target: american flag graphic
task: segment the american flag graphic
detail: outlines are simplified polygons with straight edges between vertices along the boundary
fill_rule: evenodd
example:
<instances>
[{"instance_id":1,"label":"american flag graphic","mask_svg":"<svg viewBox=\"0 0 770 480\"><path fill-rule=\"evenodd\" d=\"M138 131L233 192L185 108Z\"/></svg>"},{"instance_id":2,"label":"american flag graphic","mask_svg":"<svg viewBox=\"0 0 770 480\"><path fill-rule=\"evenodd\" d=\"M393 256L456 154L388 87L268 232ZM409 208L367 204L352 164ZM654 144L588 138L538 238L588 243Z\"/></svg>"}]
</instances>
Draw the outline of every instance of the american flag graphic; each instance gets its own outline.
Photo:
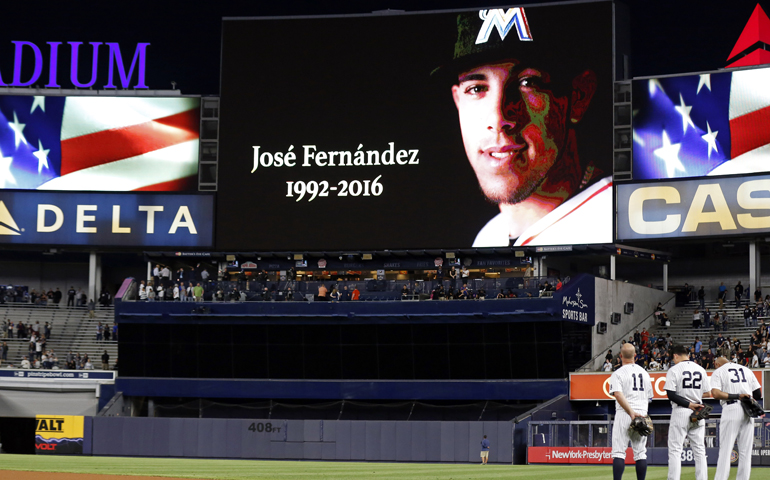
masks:
<instances>
[{"instance_id":1,"label":"american flag graphic","mask_svg":"<svg viewBox=\"0 0 770 480\"><path fill-rule=\"evenodd\" d=\"M56 190L127 191L176 191L197 189L200 118L200 98L173 98L16 96L0 96L0 188Z\"/></svg>"},{"instance_id":2,"label":"american flag graphic","mask_svg":"<svg viewBox=\"0 0 770 480\"><path fill-rule=\"evenodd\" d=\"M633 125L633 176L634 180L738 174L770 171L770 68L640 80L634 82Z\"/></svg>"}]
</instances>

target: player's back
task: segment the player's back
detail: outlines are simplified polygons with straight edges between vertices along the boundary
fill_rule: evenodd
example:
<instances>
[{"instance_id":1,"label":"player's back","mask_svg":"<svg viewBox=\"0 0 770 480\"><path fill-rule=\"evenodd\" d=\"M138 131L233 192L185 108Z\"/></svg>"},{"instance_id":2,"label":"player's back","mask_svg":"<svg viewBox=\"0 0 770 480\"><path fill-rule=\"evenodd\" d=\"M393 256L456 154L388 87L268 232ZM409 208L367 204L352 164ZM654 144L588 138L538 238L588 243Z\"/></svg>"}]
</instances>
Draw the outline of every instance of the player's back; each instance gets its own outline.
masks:
<instances>
[{"instance_id":1,"label":"player's back","mask_svg":"<svg viewBox=\"0 0 770 480\"><path fill-rule=\"evenodd\" d=\"M712 374L711 381L711 387L716 388L725 393L730 394L739 394L744 393L752 395L753 391L760 387L755 375L750 369L735 363L726 363ZM726 401L722 401L723 406Z\"/></svg>"},{"instance_id":2,"label":"player's back","mask_svg":"<svg viewBox=\"0 0 770 480\"><path fill-rule=\"evenodd\" d=\"M610 382L610 393L618 391L622 392L632 409L638 413L647 413L649 400L652 396L651 380L648 372L636 364L628 364L621 367L613 373ZM616 410L620 411L623 409L616 400Z\"/></svg>"},{"instance_id":3,"label":"player's back","mask_svg":"<svg viewBox=\"0 0 770 480\"><path fill-rule=\"evenodd\" d=\"M673 366L667 373L665 389L673 391L687 400L692 403L701 403L703 393L709 392L711 388L709 379L705 369L696 363L688 360L689 361L682 361ZM674 401L671 406L675 406Z\"/></svg>"}]
</instances>

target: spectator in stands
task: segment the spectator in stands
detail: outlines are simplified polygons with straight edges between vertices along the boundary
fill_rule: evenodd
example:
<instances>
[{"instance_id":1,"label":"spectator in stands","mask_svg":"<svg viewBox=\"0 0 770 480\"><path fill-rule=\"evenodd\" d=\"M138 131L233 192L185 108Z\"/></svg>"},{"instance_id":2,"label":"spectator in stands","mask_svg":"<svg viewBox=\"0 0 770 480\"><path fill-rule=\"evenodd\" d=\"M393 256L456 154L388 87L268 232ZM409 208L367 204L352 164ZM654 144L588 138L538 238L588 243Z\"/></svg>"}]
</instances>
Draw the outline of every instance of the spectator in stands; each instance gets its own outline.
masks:
<instances>
[{"instance_id":1,"label":"spectator in stands","mask_svg":"<svg viewBox=\"0 0 770 480\"><path fill-rule=\"evenodd\" d=\"M683 289L688 302L689 301L692 300L693 290L693 288L687 283L685 283Z\"/></svg>"},{"instance_id":2,"label":"spectator in stands","mask_svg":"<svg viewBox=\"0 0 770 480\"><path fill-rule=\"evenodd\" d=\"M458 272L457 271L454 265L450 269L449 273L450 281L450 286L453 290L456 286L456 281Z\"/></svg>"},{"instance_id":3,"label":"spectator in stands","mask_svg":"<svg viewBox=\"0 0 770 480\"><path fill-rule=\"evenodd\" d=\"M758 317L759 315L758 308L754 307L751 312L751 326L755 327L758 326Z\"/></svg>"},{"instance_id":4,"label":"spectator in stands","mask_svg":"<svg viewBox=\"0 0 770 480\"><path fill-rule=\"evenodd\" d=\"M269 287L264 287L262 293L262 300L265 301L270 301L272 298L271 294L268 288Z\"/></svg>"},{"instance_id":5,"label":"spectator in stands","mask_svg":"<svg viewBox=\"0 0 770 480\"><path fill-rule=\"evenodd\" d=\"M338 302L340 298L340 294L336 286L333 286L330 296L332 302Z\"/></svg>"},{"instance_id":6,"label":"spectator in stands","mask_svg":"<svg viewBox=\"0 0 770 480\"><path fill-rule=\"evenodd\" d=\"M31 328L34 333L39 336L40 332L40 326L39 321L36 321L35 324L33 324Z\"/></svg>"},{"instance_id":7,"label":"spectator in stands","mask_svg":"<svg viewBox=\"0 0 770 480\"><path fill-rule=\"evenodd\" d=\"M613 367L611 359L609 359L605 358L605 361L603 365L601 370L605 372L609 372L612 371Z\"/></svg>"},{"instance_id":8,"label":"spectator in stands","mask_svg":"<svg viewBox=\"0 0 770 480\"><path fill-rule=\"evenodd\" d=\"M744 327L749 327L750 325L751 309L749 305L745 305L743 312L744 323Z\"/></svg>"},{"instance_id":9,"label":"spectator in stands","mask_svg":"<svg viewBox=\"0 0 770 480\"><path fill-rule=\"evenodd\" d=\"M728 340L724 337L722 333L720 332L716 340L717 344L717 350L718 352L717 356L724 356L729 358L729 344Z\"/></svg>"},{"instance_id":10,"label":"spectator in stands","mask_svg":"<svg viewBox=\"0 0 770 480\"><path fill-rule=\"evenodd\" d=\"M187 301L194 301L195 299L194 287L193 282L188 282L188 285L186 289L186 295Z\"/></svg>"},{"instance_id":11,"label":"spectator in stands","mask_svg":"<svg viewBox=\"0 0 770 480\"><path fill-rule=\"evenodd\" d=\"M146 290L147 301L154 302L156 299L156 295L154 286L151 282L147 287Z\"/></svg>"},{"instance_id":12,"label":"spectator in stands","mask_svg":"<svg viewBox=\"0 0 770 480\"><path fill-rule=\"evenodd\" d=\"M498 299L505 298L505 293L504 295L503 289L500 289L500 291L497 295L496 298Z\"/></svg>"},{"instance_id":13,"label":"spectator in stands","mask_svg":"<svg viewBox=\"0 0 770 480\"><path fill-rule=\"evenodd\" d=\"M9 346L8 348L7 342L4 341L0 347L0 364L1 366L4 361L7 361L7 357Z\"/></svg>"},{"instance_id":14,"label":"spectator in stands","mask_svg":"<svg viewBox=\"0 0 770 480\"><path fill-rule=\"evenodd\" d=\"M180 292L179 285L175 283L173 289L172 296L173 294L173 301L180 301Z\"/></svg>"},{"instance_id":15,"label":"spectator in stands","mask_svg":"<svg viewBox=\"0 0 770 480\"><path fill-rule=\"evenodd\" d=\"M170 268L169 270L168 266L164 265L161 270L160 274L161 278L161 285L165 288L163 289L167 289L170 287L171 273Z\"/></svg>"},{"instance_id":16,"label":"spectator in stands","mask_svg":"<svg viewBox=\"0 0 770 480\"><path fill-rule=\"evenodd\" d=\"M71 349L67 355L65 359L67 369L75 369L75 356Z\"/></svg>"},{"instance_id":17,"label":"spectator in stands","mask_svg":"<svg viewBox=\"0 0 770 480\"><path fill-rule=\"evenodd\" d=\"M468 284L469 278L469 273L470 275L469 269L464 264L461 269L461 281L463 285L464 285Z\"/></svg>"},{"instance_id":18,"label":"spectator in stands","mask_svg":"<svg viewBox=\"0 0 770 480\"><path fill-rule=\"evenodd\" d=\"M740 308L741 304L741 298L744 292L744 287L741 285L741 281L738 281L737 285L734 287L735 299L735 306L736 308Z\"/></svg>"},{"instance_id":19,"label":"spectator in stands","mask_svg":"<svg viewBox=\"0 0 770 480\"><path fill-rule=\"evenodd\" d=\"M656 357L653 357L649 363L648 370L651 371L656 371L660 370L661 366L659 361L659 357L655 356Z\"/></svg>"},{"instance_id":20,"label":"spectator in stands","mask_svg":"<svg viewBox=\"0 0 770 480\"><path fill-rule=\"evenodd\" d=\"M14 322L9 319L5 321L8 323L6 324L7 330L7 338L12 339L13 337Z\"/></svg>"},{"instance_id":21,"label":"spectator in stands","mask_svg":"<svg viewBox=\"0 0 770 480\"><path fill-rule=\"evenodd\" d=\"M409 289L407 285L406 284L402 286L401 293L401 298L402 300L406 300L408 298L409 294Z\"/></svg>"},{"instance_id":22,"label":"spectator in stands","mask_svg":"<svg viewBox=\"0 0 770 480\"><path fill-rule=\"evenodd\" d=\"M700 309L703 310L705 309L705 294L704 285L703 287L702 285L697 294L700 306Z\"/></svg>"},{"instance_id":23,"label":"spectator in stands","mask_svg":"<svg viewBox=\"0 0 770 480\"><path fill-rule=\"evenodd\" d=\"M667 314L666 314L662 305L663 304L659 302L656 308L654 313L660 325L661 326L665 327L668 320Z\"/></svg>"},{"instance_id":24,"label":"spectator in stands","mask_svg":"<svg viewBox=\"0 0 770 480\"><path fill-rule=\"evenodd\" d=\"M164 287L161 279L161 283L157 285L156 290L156 300L159 301L165 301L164 291Z\"/></svg>"},{"instance_id":25,"label":"spectator in stands","mask_svg":"<svg viewBox=\"0 0 770 480\"><path fill-rule=\"evenodd\" d=\"M17 325L17 338L22 339L24 339L28 338L27 335L27 330L22 321L19 321Z\"/></svg>"},{"instance_id":26,"label":"spectator in stands","mask_svg":"<svg viewBox=\"0 0 770 480\"><path fill-rule=\"evenodd\" d=\"M288 287L285 296L285 300L288 301L293 301L293 297L294 295L291 287Z\"/></svg>"},{"instance_id":27,"label":"spectator in stands","mask_svg":"<svg viewBox=\"0 0 770 480\"><path fill-rule=\"evenodd\" d=\"M360 296L360 292L354 284L354 289L351 294L351 300L355 301L359 300Z\"/></svg>"},{"instance_id":28,"label":"spectator in stands","mask_svg":"<svg viewBox=\"0 0 770 480\"><path fill-rule=\"evenodd\" d=\"M114 322L113 324L112 331L112 335L113 341L118 341L118 326L117 322Z\"/></svg>"},{"instance_id":29,"label":"spectator in stands","mask_svg":"<svg viewBox=\"0 0 770 480\"><path fill-rule=\"evenodd\" d=\"M53 292L52 299L55 306L58 307L60 304L63 295L59 288L57 287L55 291Z\"/></svg>"},{"instance_id":30,"label":"spectator in stands","mask_svg":"<svg viewBox=\"0 0 770 480\"><path fill-rule=\"evenodd\" d=\"M712 356L716 356L717 348L717 341L713 334L711 334L709 338L708 344L708 348Z\"/></svg>"},{"instance_id":31,"label":"spectator in stands","mask_svg":"<svg viewBox=\"0 0 770 480\"><path fill-rule=\"evenodd\" d=\"M139 285L137 294L140 301L146 301L147 299L147 292L145 282L144 280L141 280Z\"/></svg>"},{"instance_id":32,"label":"spectator in stands","mask_svg":"<svg viewBox=\"0 0 770 480\"><path fill-rule=\"evenodd\" d=\"M475 297L482 300L486 298L486 292L483 286L481 286L478 290Z\"/></svg>"},{"instance_id":33,"label":"spectator in stands","mask_svg":"<svg viewBox=\"0 0 770 480\"><path fill-rule=\"evenodd\" d=\"M67 307L74 307L75 305L75 301L76 291L73 285L71 288L69 289L67 295L68 293Z\"/></svg>"},{"instance_id":34,"label":"spectator in stands","mask_svg":"<svg viewBox=\"0 0 770 480\"><path fill-rule=\"evenodd\" d=\"M110 305L111 300L111 296L110 295L106 290L102 290L102 291L99 297L99 303L102 307L106 307Z\"/></svg>"},{"instance_id":35,"label":"spectator in stands","mask_svg":"<svg viewBox=\"0 0 770 480\"><path fill-rule=\"evenodd\" d=\"M109 368L109 355L106 349L104 352L101 357L102 363L102 369L104 370L108 370Z\"/></svg>"},{"instance_id":36,"label":"spectator in stands","mask_svg":"<svg viewBox=\"0 0 770 480\"><path fill-rule=\"evenodd\" d=\"M98 324L96 327L96 340L97 342L101 342L103 338L103 333L104 327L101 322L98 322Z\"/></svg>"},{"instance_id":37,"label":"spectator in stands","mask_svg":"<svg viewBox=\"0 0 770 480\"><path fill-rule=\"evenodd\" d=\"M183 283L175 284L175 292L178 291L178 293L179 301L184 302L188 301L187 300L187 288L184 283L185 282L181 282Z\"/></svg>"},{"instance_id":38,"label":"spectator in stands","mask_svg":"<svg viewBox=\"0 0 770 480\"><path fill-rule=\"evenodd\" d=\"M209 281L210 275L206 268L205 268L200 272L201 280L205 283Z\"/></svg>"},{"instance_id":39,"label":"spectator in stands","mask_svg":"<svg viewBox=\"0 0 770 480\"><path fill-rule=\"evenodd\" d=\"M711 314L708 308L707 307L703 313L703 328L710 328L711 326Z\"/></svg>"},{"instance_id":40,"label":"spectator in stands","mask_svg":"<svg viewBox=\"0 0 770 480\"><path fill-rule=\"evenodd\" d=\"M196 302L202 302L203 300L203 294L204 292L200 282L193 288L194 297Z\"/></svg>"},{"instance_id":41,"label":"spectator in stands","mask_svg":"<svg viewBox=\"0 0 770 480\"><path fill-rule=\"evenodd\" d=\"M695 342L693 343L694 353L696 357L700 357L701 355L703 345L698 336L695 337Z\"/></svg>"},{"instance_id":42,"label":"spectator in stands","mask_svg":"<svg viewBox=\"0 0 770 480\"><path fill-rule=\"evenodd\" d=\"M31 369L31 365L29 361L27 356L23 356L23 359L21 363L21 368L24 369Z\"/></svg>"},{"instance_id":43,"label":"spectator in stands","mask_svg":"<svg viewBox=\"0 0 770 480\"><path fill-rule=\"evenodd\" d=\"M698 328L702 327L702 324L701 315L698 309L695 309L694 313L693 314L692 327L694 328Z\"/></svg>"},{"instance_id":44,"label":"spectator in stands","mask_svg":"<svg viewBox=\"0 0 770 480\"><path fill-rule=\"evenodd\" d=\"M322 283L321 283L318 289L318 293L317 295L318 299L323 301L327 299L326 295L327 297L328 290L326 286Z\"/></svg>"},{"instance_id":45,"label":"spectator in stands","mask_svg":"<svg viewBox=\"0 0 770 480\"><path fill-rule=\"evenodd\" d=\"M92 370L94 369L93 365L87 355L84 361L83 369L88 370Z\"/></svg>"},{"instance_id":46,"label":"spectator in stands","mask_svg":"<svg viewBox=\"0 0 770 480\"><path fill-rule=\"evenodd\" d=\"M105 342L106 341L110 341L111 335L111 330L110 326L106 325L105 324L103 333Z\"/></svg>"},{"instance_id":47,"label":"spectator in stands","mask_svg":"<svg viewBox=\"0 0 770 480\"><path fill-rule=\"evenodd\" d=\"M95 318L95 304L93 300L94 299L90 299L87 304L88 312L90 318Z\"/></svg>"},{"instance_id":48,"label":"spectator in stands","mask_svg":"<svg viewBox=\"0 0 770 480\"><path fill-rule=\"evenodd\" d=\"M723 282L721 282L718 290L718 294L719 308L721 311L724 307L724 302L726 298L726 291L727 289Z\"/></svg>"},{"instance_id":49,"label":"spectator in stands","mask_svg":"<svg viewBox=\"0 0 770 480\"><path fill-rule=\"evenodd\" d=\"M754 294L755 303L762 301L762 296L760 288L757 285L757 289L756 287Z\"/></svg>"},{"instance_id":50,"label":"spectator in stands","mask_svg":"<svg viewBox=\"0 0 770 480\"><path fill-rule=\"evenodd\" d=\"M442 285L443 283L444 274L442 265L437 265L436 275L435 279L436 277L437 284Z\"/></svg>"}]
</instances>

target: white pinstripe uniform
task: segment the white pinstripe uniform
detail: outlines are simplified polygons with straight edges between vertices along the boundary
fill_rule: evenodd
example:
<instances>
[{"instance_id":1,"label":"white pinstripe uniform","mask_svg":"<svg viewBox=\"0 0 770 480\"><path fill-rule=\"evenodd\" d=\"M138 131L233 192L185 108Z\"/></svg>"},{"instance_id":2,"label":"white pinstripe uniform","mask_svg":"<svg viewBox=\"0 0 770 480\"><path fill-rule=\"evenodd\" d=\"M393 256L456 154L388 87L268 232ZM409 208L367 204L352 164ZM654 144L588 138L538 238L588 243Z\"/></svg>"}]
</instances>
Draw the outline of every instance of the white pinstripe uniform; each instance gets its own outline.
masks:
<instances>
[{"instance_id":1,"label":"white pinstripe uniform","mask_svg":"<svg viewBox=\"0 0 770 480\"><path fill-rule=\"evenodd\" d=\"M647 415L649 400L653 395L650 376L644 369L636 364L629 364L621 367L611 375L609 392L611 396L616 392L621 392L634 412L643 415ZM612 439L612 458L626 458L626 450L630 440L634 455L634 461L646 459L646 448L647 438L636 433L629 433L629 427L632 419L616 400L616 412L613 426Z\"/></svg>"},{"instance_id":2,"label":"white pinstripe uniform","mask_svg":"<svg viewBox=\"0 0 770 480\"><path fill-rule=\"evenodd\" d=\"M689 437L695 461L696 480L707 480L707 462L704 442L705 430L705 420L701 420L696 424L689 419L694 410L672 403L672 411L668 434L668 447L669 453L668 468L668 480L679 480L681 473L681 455L685 437ZM702 367L691 361L680 361L668 371L666 377L665 390L671 390L692 403L702 403L702 394L711 390L710 382L706 372Z\"/></svg>"},{"instance_id":3,"label":"white pinstripe uniform","mask_svg":"<svg viewBox=\"0 0 770 480\"><path fill-rule=\"evenodd\" d=\"M754 436L754 423L752 418L745 414L739 400L731 401L722 400L721 403L723 408L720 423L720 447L715 480L727 480L730 470L730 459L732 450L737 438L739 462L736 480L749 480L751 468L751 453ZM754 374L750 369L734 363L726 363L712 374L711 381L711 386L725 393L732 394L738 394L745 393L750 395L760 386Z\"/></svg>"}]
</instances>

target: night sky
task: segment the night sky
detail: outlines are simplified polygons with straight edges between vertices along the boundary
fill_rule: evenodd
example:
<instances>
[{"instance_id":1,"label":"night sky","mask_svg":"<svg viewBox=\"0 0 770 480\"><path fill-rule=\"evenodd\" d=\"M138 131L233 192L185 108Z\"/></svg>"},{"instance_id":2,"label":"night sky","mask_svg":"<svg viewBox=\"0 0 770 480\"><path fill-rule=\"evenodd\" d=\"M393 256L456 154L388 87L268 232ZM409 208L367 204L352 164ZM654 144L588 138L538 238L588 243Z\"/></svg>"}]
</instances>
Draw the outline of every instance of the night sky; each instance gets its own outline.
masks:
<instances>
[{"instance_id":1,"label":"night sky","mask_svg":"<svg viewBox=\"0 0 770 480\"><path fill-rule=\"evenodd\" d=\"M487 1L471 0L420 1L410 0L305 1L287 0L276 2L233 0L173 2L167 1L100 2L81 0L75 2L21 2L4 6L3 25L0 35L0 74L7 85L13 79L14 41L28 41L40 46L47 63L47 42L120 42L125 56L130 56L137 42L149 42L147 66L147 85L154 89L169 89L172 81L186 94L219 94L221 18L232 16L336 15L367 13L386 9L414 11L485 8L497 6ZM726 66L727 57L756 5L757 1L707 2L696 0L634 0L627 2L631 16L631 76L643 76L715 70ZM59 77L63 85L69 73L69 49L62 46L59 62ZM21 79L32 76L32 54L27 52ZM81 60L81 81L88 73L83 66L89 62ZM550 2L520 1L513 5L541 4ZM770 0L760 2L766 12L770 11ZM47 65L39 84L45 84Z\"/></svg>"}]
</instances>

